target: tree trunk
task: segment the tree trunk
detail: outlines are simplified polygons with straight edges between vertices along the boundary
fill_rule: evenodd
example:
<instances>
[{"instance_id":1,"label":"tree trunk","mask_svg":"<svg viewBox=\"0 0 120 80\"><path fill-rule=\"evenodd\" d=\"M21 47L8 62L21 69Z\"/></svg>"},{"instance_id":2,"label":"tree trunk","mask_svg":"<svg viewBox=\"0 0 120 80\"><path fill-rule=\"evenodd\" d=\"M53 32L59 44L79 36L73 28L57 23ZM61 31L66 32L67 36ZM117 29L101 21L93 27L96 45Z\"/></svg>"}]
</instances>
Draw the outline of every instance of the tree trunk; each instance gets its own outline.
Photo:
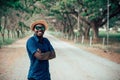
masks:
<instances>
[{"instance_id":1,"label":"tree trunk","mask_svg":"<svg viewBox=\"0 0 120 80\"><path fill-rule=\"evenodd\" d=\"M8 40L10 37L10 30L6 30L8 31L7 37L8 35Z\"/></svg>"},{"instance_id":2,"label":"tree trunk","mask_svg":"<svg viewBox=\"0 0 120 80\"><path fill-rule=\"evenodd\" d=\"M85 35L84 33L85 39L89 39L89 35L90 27L86 27L85 30Z\"/></svg>"},{"instance_id":3,"label":"tree trunk","mask_svg":"<svg viewBox=\"0 0 120 80\"><path fill-rule=\"evenodd\" d=\"M16 30L17 34L17 38L21 37L20 36L20 34L19 30Z\"/></svg>"},{"instance_id":4,"label":"tree trunk","mask_svg":"<svg viewBox=\"0 0 120 80\"><path fill-rule=\"evenodd\" d=\"M4 22L4 26L2 34L3 42L5 41L5 29L7 26L7 16L3 16L5 17Z\"/></svg>"},{"instance_id":5,"label":"tree trunk","mask_svg":"<svg viewBox=\"0 0 120 80\"><path fill-rule=\"evenodd\" d=\"M93 30L93 39L95 42L99 40L98 35L98 30L99 28L97 26L95 22L90 24L92 25L91 26Z\"/></svg>"}]
</instances>

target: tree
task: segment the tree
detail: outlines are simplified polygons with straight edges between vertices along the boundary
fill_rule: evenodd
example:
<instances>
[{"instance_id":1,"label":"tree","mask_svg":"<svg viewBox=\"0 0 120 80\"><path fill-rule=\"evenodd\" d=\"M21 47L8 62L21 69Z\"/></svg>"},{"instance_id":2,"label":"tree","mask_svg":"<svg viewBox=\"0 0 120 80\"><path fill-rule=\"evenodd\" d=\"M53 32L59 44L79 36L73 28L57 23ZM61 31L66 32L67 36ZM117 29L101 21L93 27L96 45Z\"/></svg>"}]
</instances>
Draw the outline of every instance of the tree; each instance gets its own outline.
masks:
<instances>
[{"instance_id":1,"label":"tree","mask_svg":"<svg viewBox=\"0 0 120 80\"><path fill-rule=\"evenodd\" d=\"M120 10L120 2L118 0L116 1L110 0L110 5L109 3L108 5L106 0L96 0L98 1L90 0L84 0L82 3L82 7L83 5L86 6L82 9L84 9L84 12L80 13L84 15L79 17L85 22L89 24L87 25L90 25L93 30L94 34L94 39L98 39L98 34L99 30L98 32L99 27L101 27L106 24L107 20L107 15L108 17L107 12L107 6L110 6L108 8L110 9L109 12L110 10L109 14L110 14L109 18L110 20L114 17L119 16ZM86 18L88 19L85 19Z\"/></svg>"},{"instance_id":2,"label":"tree","mask_svg":"<svg viewBox=\"0 0 120 80\"><path fill-rule=\"evenodd\" d=\"M93 30L93 34L94 32L93 38L96 40L98 40L99 36L98 37L99 33L99 28L106 24L107 20L107 6L110 6L108 8L110 9L109 12L110 10L109 14L110 12L109 20L113 20L111 19L115 17L118 18L119 18L120 14L119 16L120 10L120 4L119 0L113 1L115 0L110 0L110 4L109 5L107 4L107 0L59 0L55 2L54 1L54 0L52 1L54 2L50 3L48 3L53 5L51 5L49 7L49 9L53 15L53 16L58 15L59 15L63 18L62 20L67 17L61 14L69 15L73 14L71 15L74 16L75 20L76 19L76 21L79 14L79 19L83 21L83 23L87 24L88 26L86 30L88 30L88 31L85 31L86 37L87 39L89 35L89 33L89 29L92 28ZM45 5L47 4L47 0L44 0L44 3L46 3ZM65 21L69 23L68 20L68 19ZM73 21L70 22L73 22L74 20L73 18ZM75 10L77 9L78 11ZM118 20L117 18L116 20ZM87 34L86 32L88 32ZM53 4L52 3L55 3Z\"/></svg>"},{"instance_id":3,"label":"tree","mask_svg":"<svg viewBox=\"0 0 120 80\"><path fill-rule=\"evenodd\" d=\"M33 13L38 11L40 10L36 10L37 8L35 4L36 4L37 0L23 0L25 1L17 0L8 0L10 1L6 0L2 1L4 0L0 0L1 7L0 10L0 14L1 12L0 17L0 21L2 21L2 17L7 17L7 24L3 23L6 25L10 25L8 26L3 26L5 25L2 26L1 24L2 28L2 32L4 32L5 28L6 29L8 30L8 34L9 34L9 30L12 30L12 33L14 29L15 31L18 26L18 23L21 22L23 22L32 16ZM1 33L3 34L5 33Z\"/></svg>"}]
</instances>

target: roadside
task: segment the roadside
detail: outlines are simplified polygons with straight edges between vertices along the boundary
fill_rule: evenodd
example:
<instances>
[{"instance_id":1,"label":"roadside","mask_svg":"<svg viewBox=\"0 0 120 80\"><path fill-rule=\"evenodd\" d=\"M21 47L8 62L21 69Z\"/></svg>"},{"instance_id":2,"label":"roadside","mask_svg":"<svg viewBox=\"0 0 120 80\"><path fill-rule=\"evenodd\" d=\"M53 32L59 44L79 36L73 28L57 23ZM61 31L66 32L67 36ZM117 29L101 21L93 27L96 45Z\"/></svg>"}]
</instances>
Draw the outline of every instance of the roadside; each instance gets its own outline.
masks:
<instances>
[{"instance_id":1,"label":"roadside","mask_svg":"<svg viewBox=\"0 0 120 80\"><path fill-rule=\"evenodd\" d=\"M27 78L27 72L29 64L29 60L26 53L25 46L26 40L28 37L27 35L27 37L17 40L13 43L9 45L3 46L0 50L0 80L26 80Z\"/></svg>"},{"instance_id":2,"label":"roadside","mask_svg":"<svg viewBox=\"0 0 120 80\"><path fill-rule=\"evenodd\" d=\"M111 51L104 50L99 48L86 46L82 45L75 45L77 44L73 42L75 41L69 40L68 40L61 38L61 40L62 40L76 46L86 51L90 52L94 54L105 58L117 63L120 64L120 53L115 52L114 50L109 50Z\"/></svg>"}]
</instances>

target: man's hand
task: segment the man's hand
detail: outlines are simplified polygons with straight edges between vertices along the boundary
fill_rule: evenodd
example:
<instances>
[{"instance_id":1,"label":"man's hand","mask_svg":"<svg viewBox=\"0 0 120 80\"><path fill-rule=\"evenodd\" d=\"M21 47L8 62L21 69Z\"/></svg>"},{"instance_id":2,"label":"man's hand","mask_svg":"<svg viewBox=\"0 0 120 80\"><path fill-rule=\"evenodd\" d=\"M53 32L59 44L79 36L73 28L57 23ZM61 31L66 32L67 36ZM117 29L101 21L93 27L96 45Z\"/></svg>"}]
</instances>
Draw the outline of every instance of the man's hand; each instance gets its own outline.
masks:
<instances>
[{"instance_id":1,"label":"man's hand","mask_svg":"<svg viewBox=\"0 0 120 80\"><path fill-rule=\"evenodd\" d=\"M47 60L55 58L55 52L48 51L44 53L43 52L42 54L40 49L37 49L37 51L34 55L37 59L42 60Z\"/></svg>"},{"instance_id":2,"label":"man's hand","mask_svg":"<svg viewBox=\"0 0 120 80\"><path fill-rule=\"evenodd\" d=\"M50 59L52 59L56 57L55 51L51 51L49 58Z\"/></svg>"}]
</instances>

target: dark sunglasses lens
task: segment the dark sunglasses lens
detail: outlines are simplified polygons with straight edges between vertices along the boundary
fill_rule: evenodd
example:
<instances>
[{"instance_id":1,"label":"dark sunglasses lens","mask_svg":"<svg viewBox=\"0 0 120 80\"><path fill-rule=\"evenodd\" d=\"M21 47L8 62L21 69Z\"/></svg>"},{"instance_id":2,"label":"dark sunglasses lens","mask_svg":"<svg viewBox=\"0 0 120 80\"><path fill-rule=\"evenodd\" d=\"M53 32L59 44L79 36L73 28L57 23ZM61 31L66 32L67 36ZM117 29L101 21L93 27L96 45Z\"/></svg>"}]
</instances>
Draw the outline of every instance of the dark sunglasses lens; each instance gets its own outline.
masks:
<instances>
[{"instance_id":1,"label":"dark sunglasses lens","mask_svg":"<svg viewBox=\"0 0 120 80\"><path fill-rule=\"evenodd\" d=\"M40 27L42 28L40 29L44 31L46 29L44 27Z\"/></svg>"},{"instance_id":2,"label":"dark sunglasses lens","mask_svg":"<svg viewBox=\"0 0 120 80\"><path fill-rule=\"evenodd\" d=\"M36 31L37 30L41 30L44 31L45 30L44 26L35 26Z\"/></svg>"},{"instance_id":3,"label":"dark sunglasses lens","mask_svg":"<svg viewBox=\"0 0 120 80\"><path fill-rule=\"evenodd\" d=\"M39 30L39 27L37 26L34 27L36 28L34 29Z\"/></svg>"}]
</instances>

